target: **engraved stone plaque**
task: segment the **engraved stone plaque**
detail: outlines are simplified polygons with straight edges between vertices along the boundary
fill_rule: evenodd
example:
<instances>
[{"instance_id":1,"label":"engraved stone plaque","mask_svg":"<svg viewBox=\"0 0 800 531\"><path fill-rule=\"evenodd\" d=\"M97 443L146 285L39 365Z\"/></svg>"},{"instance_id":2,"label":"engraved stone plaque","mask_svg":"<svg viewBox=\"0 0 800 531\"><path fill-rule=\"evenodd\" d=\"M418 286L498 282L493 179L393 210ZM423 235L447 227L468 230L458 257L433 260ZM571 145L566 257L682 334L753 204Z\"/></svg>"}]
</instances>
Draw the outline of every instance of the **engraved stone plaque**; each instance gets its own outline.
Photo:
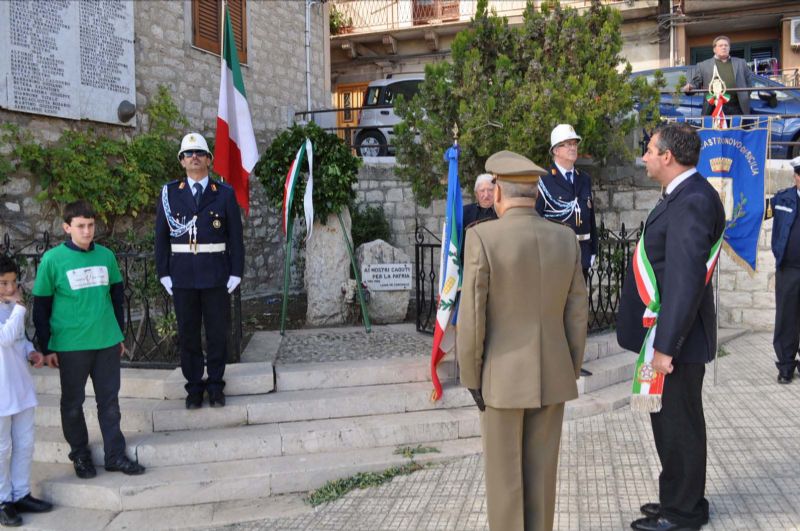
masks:
<instances>
[{"instance_id":1,"label":"engraved stone plaque","mask_svg":"<svg viewBox=\"0 0 800 531\"><path fill-rule=\"evenodd\" d=\"M7 0L0 3L0 106L12 110L75 119L83 119L123 125L116 114L122 101L135 102L134 39L133 4L132 0L51 0L45 1ZM124 125L136 125L132 120Z\"/></svg>"}]
</instances>

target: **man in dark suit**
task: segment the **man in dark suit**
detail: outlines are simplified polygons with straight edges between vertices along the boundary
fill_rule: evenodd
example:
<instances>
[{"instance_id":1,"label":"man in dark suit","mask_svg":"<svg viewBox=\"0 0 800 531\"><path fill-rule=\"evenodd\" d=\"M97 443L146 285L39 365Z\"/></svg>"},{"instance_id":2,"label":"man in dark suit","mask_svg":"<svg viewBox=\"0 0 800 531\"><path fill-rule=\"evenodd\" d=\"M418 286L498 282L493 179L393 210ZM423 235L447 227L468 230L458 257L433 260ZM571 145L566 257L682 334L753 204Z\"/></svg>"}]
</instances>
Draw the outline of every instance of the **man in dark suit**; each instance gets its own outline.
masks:
<instances>
[{"instance_id":1,"label":"man in dark suit","mask_svg":"<svg viewBox=\"0 0 800 531\"><path fill-rule=\"evenodd\" d=\"M714 57L701 62L696 65L691 81L684 85L683 90L688 91L695 89L707 88L714 76L714 68L716 67L720 77L725 83L727 88L745 88L753 86L753 73L743 59L730 56L730 39L726 36L719 36L714 39L713 44ZM750 94L746 92L730 92L730 99L723 107L723 111L727 116L736 115L750 115ZM704 100L703 109L703 115L710 115L713 110L706 99Z\"/></svg>"},{"instance_id":2,"label":"man in dark suit","mask_svg":"<svg viewBox=\"0 0 800 531\"><path fill-rule=\"evenodd\" d=\"M706 435L702 401L702 389L705 365L715 357L716 339L714 296L706 263L714 246L720 241L725 223L723 206L715 190L695 169L702 143L695 131L687 124L672 123L659 127L651 138L644 159L649 176L665 188L666 194L649 215L645 225L644 248L652 268L661 303L653 345L652 371L665 375L660 412L651 414L652 429L662 469L659 478L659 503L647 503L640 508L646 517L632 522L632 528L643 531L672 531L682 529L698 529L708 521L708 502L704 496L706 473ZM637 352L641 349L646 330L642 321L645 308L638 293L631 263L623 287L617 324L617 339L623 348Z\"/></svg>"},{"instance_id":3,"label":"man in dark suit","mask_svg":"<svg viewBox=\"0 0 800 531\"><path fill-rule=\"evenodd\" d=\"M553 157L553 164L546 175L542 176L539 182L539 196L536 203L536 211L546 219L569 226L575 233L581 249L581 259L584 278L588 280L588 272L597 254L598 242L591 184L591 178L588 173L577 170L574 165L578 157L578 148L581 138L570 124L560 124L551 131L551 153Z\"/></svg>"},{"instance_id":4,"label":"man in dark suit","mask_svg":"<svg viewBox=\"0 0 800 531\"><path fill-rule=\"evenodd\" d=\"M178 157L187 174L186 178L167 183L159 196L155 229L155 249L157 273L165 289L173 296L178 328L178 343L187 394L186 409L196 409L202 406L204 391L208 392L211 407L225 406L223 375L227 358L227 341L230 325L230 295L241 282L244 264L244 248L241 216L234 191L230 186L210 178L208 172L212 158L205 139L197 133L190 133L183 138ZM204 362L201 339L201 323L205 327L207 354L207 380L203 382Z\"/></svg>"}]
</instances>

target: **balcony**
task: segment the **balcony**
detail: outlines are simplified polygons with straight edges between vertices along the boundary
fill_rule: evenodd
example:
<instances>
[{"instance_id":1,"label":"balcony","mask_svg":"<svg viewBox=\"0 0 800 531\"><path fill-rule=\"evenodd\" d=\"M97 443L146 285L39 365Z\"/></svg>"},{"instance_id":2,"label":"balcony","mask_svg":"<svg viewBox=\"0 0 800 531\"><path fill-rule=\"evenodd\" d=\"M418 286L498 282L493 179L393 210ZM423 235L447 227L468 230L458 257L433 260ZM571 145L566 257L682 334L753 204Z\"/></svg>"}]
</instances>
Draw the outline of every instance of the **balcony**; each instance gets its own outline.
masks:
<instances>
[{"instance_id":1,"label":"balcony","mask_svg":"<svg viewBox=\"0 0 800 531\"><path fill-rule=\"evenodd\" d=\"M331 9L332 35L382 33L406 29L418 29L438 25L465 23L474 17L477 0L333 0ZM521 16L528 0L489 0L489 9L498 15L510 18ZM603 0L604 4L618 7L623 13L641 8L651 9L657 6L659 0ZM562 0L560 4L580 9L591 5L591 0ZM534 0L537 7L541 4L541 0Z\"/></svg>"}]
</instances>

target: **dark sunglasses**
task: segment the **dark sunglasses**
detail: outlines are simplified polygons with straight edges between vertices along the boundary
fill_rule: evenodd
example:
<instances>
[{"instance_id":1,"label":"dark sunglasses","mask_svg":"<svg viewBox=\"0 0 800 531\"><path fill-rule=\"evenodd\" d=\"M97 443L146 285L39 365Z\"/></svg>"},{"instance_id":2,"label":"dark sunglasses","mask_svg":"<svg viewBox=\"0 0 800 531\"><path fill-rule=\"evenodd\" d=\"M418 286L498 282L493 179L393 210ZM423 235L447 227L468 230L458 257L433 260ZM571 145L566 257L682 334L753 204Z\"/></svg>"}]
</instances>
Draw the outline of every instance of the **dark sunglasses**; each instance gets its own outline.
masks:
<instances>
[{"instance_id":1,"label":"dark sunglasses","mask_svg":"<svg viewBox=\"0 0 800 531\"><path fill-rule=\"evenodd\" d=\"M181 159L187 157L191 158L193 156L203 157L207 156L207 152L203 150L187 150L181 153Z\"/></svg>"}]
</instances>

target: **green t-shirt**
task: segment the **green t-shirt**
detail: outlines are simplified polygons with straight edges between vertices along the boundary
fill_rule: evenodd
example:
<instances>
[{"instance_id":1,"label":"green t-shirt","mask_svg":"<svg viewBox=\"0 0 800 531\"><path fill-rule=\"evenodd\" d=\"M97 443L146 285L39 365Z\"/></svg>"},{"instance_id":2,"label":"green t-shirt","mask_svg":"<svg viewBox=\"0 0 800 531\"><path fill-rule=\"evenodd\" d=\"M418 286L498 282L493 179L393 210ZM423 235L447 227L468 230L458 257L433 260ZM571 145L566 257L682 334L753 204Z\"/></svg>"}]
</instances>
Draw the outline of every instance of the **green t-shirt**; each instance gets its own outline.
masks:
<instances>
[{"instance_id":1,"label":"green t-shirt","mask_svg":"<svg viewBox=\"0 0 800 531\"><path fill-rule=\"evenodd\" d=\"M45 253L38 269L33 290L34 296L53 297L52 313L50 318L51 336L48 347L54 352L103 349L122 341L124 337L116 319L110 294L110 285L123 281L115 256L108 248L95 244L93 249L85 252L69 248L66 244L61 244Z\"/></svg>"}]
</instances>

